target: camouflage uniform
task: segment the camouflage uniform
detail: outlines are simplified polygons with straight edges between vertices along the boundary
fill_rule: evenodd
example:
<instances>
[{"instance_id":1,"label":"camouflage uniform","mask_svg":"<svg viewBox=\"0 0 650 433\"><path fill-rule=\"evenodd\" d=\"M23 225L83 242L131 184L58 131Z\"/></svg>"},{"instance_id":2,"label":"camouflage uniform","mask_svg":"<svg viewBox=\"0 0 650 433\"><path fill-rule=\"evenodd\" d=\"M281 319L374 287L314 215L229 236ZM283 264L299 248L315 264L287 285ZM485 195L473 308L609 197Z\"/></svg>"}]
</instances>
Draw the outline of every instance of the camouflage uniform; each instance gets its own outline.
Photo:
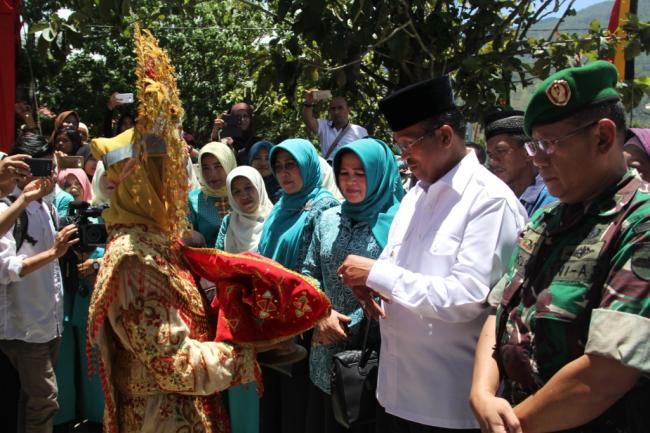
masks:
<instances>
[{"instance_id":1,"label":"camouflage uniform","mask_svg":"<svg viewBox=\"0 0 650 433\"><path fill-rule=\"evenodd\" d=\"M648 419L644 408L650 397L647 375L650 371L650 202L648 186L632 171L628 171L622 179L587 206L560 203L537 212L521 236L508 273L491 292L488 300L497 310L497 346L495 355L505 380L504 395L514 405L539 389L563 366L584 354L598 355L618 360L624 365L638 369L645 375L629 393L598 418L586 425L570 431L581 432L617 432L650 431L628 428L630 417L625 418L625 411L630 409Z\"/></svg>"}]
</instances>

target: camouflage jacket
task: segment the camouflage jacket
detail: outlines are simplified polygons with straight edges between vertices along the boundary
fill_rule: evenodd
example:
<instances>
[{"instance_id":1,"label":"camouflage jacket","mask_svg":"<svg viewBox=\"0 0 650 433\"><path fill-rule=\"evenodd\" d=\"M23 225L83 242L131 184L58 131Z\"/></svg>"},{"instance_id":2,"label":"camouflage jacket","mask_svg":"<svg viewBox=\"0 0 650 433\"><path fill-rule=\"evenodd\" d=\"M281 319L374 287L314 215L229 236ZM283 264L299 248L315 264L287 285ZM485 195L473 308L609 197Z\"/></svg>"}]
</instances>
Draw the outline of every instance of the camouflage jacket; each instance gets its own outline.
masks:
<instances>
[{"instance_id":1,"label":"camouflage jacket","mask_svg":"<svg viewBox=\"0 0 650 433\"><path fill-rule=\"evenodd\" d=\"M540 388L563 366L586 353L617 359L623 364L641 370L645 375L627 396L643 394L646 402L650 395L647 377L650 373L650 198L649 186L632 171L628 171L623 178L588 205L559 203L541 210L535 214L522 234L513 256L509 272L492 291L488 300L497 310L497 346L495 354L505 379L504 396L515 405ZM630 409L629 398L624 398L600 417L574 432L629 432L638 430L627 428L624 412Z\"/></svg>"}]
</instances>

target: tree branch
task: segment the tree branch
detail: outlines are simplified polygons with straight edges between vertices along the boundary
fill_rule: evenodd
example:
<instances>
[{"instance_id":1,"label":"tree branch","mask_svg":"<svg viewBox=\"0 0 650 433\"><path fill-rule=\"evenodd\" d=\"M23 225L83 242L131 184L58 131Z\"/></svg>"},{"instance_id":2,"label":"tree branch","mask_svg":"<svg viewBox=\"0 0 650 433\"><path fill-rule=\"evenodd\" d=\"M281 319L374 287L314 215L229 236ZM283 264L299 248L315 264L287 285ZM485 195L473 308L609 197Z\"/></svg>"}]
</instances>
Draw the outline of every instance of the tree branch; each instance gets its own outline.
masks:
<instances>
[{"instance_id":1,"label":"tree branch","mask_svg":"<svg viewBox=\"0 0 650 433\"><path fill-rule=\"evenodd\" d=\"M572 7L576 0L570 0L568 7L565 9L564 13L560 19L557 22L555 26L549 35L549 36L546 41L551 41L553 37L554 34L558 31L559 27L564 21L569 11Z\"/></svg>"}]
</instances>

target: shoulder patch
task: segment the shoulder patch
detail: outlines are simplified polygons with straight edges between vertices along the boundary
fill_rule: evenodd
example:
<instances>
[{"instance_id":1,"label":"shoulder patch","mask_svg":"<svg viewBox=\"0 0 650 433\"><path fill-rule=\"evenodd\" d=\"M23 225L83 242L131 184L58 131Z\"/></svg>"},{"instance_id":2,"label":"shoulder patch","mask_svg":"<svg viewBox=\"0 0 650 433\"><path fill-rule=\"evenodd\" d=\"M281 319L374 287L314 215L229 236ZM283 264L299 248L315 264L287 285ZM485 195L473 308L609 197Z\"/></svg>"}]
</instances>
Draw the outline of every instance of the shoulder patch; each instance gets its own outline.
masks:
<instances>
[{"instance_id":1,"label":"shoulder patch","mask_svg":"<svg viewBox=\"0 0 650 433\"><path fill-rule=\"evenodd\" d=\"M650 281L650 243L643 243L640 247L636 248L632 254L631 261L631 269L637 277L646 281Z\"/></svg>"}]
</instances>

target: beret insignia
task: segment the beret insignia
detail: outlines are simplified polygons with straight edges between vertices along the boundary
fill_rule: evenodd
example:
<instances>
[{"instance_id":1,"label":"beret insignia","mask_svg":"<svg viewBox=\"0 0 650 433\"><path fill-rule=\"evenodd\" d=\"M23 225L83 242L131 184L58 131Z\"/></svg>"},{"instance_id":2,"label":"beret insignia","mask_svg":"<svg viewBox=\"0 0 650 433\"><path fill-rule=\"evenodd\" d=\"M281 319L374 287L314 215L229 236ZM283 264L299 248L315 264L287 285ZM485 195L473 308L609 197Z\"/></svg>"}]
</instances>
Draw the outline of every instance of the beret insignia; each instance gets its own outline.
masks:
<instances>
[{"instance_id":1,"label":"beret insignia","mask_svg":"<svg viewBox=\"0 0 650 433\"><path fill-rule=\"evenodd\" d=\"M571 97L571 91L569 85L566 80L555 80L546 88L546 93L550 101L554 105L559 106L563 106L567 105Z\"/></svg>"}]
</instances>

